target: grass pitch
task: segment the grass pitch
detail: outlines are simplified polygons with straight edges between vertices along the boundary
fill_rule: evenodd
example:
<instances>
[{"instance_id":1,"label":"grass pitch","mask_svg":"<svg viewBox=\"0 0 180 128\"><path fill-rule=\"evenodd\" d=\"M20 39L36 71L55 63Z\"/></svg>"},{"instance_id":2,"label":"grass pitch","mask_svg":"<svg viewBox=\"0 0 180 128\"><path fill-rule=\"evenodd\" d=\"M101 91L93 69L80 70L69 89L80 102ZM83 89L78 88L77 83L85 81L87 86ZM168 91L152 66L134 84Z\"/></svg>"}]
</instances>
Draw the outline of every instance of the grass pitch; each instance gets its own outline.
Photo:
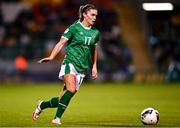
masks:
<instances>
[{"instance_id":1,"label":"grass pitch","mask_svg":"<svg viewBox=\"0 0 180 128\"><path fill-rule=\"evenodd\" d=\"M152 84L122 83L88 83L84 82L81 87L79 92L75 95L71 101L69 106L65 112L62 119L62 126L65 127L141 127L145 126L141 123L140 114L143 109L149 107L153 107L159 111L160 115L160 120L157 126L162 127L174 127L172 126L180 127L180 85L176 84L165 84L161 83L157 84ZM0 86L0 126L3 127L55 127L51 124L51 120L52 120L57 109L48 109L43 112L40 118L36 121L32 121L31 115L34 110L39 99L45 100L55 96L58 96L59 92L62 87L62 83L37 83L29 83L27 84L23 83L21 84L6 84Z\"/></svg>"}]
</instances>

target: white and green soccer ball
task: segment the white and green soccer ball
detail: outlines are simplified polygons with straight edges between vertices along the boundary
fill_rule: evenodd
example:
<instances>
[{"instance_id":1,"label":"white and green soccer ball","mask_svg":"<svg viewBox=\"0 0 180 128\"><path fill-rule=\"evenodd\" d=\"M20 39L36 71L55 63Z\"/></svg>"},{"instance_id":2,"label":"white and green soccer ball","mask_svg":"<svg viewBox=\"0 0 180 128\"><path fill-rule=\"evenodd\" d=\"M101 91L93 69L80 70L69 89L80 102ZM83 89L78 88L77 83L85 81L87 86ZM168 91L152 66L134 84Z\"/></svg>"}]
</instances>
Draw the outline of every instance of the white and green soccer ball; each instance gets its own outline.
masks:
<instances>
[{"instance_id":1,"label":"white and green soccer ball","mask_svg":"<svg viewBox=\"0 0 180 128\"><path fill-rule=\"evenodd\" d=\"M151 107L144 109L141 113L141 120L144 125L156 125L158 123L160 115L158 111L153 108L149 108Z\"/></svg>"}]
</instances>

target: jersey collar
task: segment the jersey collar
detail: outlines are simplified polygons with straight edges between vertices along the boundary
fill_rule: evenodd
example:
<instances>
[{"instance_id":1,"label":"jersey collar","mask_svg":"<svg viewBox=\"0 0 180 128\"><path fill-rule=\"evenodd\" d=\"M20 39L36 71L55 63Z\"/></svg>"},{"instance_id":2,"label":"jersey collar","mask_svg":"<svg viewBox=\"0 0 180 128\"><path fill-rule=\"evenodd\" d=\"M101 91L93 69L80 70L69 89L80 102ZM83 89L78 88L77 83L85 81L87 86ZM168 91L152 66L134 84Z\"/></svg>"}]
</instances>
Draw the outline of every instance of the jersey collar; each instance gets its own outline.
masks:
<instances>
[{"instance_id":1,"label":"jersey collar","mask_svg":"<svg viewBox=\"0 0 180 128\"><path fill-rule=\"evenodd\" d=\"M88 30L92 28L91 27L87 27L83 25L79 20L78 23L80 23L80 24L83 28Z\"/></svg>"}]
</instances>

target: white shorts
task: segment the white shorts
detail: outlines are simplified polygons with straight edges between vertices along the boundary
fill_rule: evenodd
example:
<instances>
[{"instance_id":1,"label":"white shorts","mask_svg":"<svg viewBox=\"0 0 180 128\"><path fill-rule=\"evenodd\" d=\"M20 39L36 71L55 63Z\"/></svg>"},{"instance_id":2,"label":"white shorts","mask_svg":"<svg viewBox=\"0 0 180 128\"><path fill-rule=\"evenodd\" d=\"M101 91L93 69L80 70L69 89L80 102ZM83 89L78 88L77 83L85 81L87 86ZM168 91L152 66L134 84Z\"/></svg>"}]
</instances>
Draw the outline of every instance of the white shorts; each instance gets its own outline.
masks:
<instances>
[{"instance_id":1,"label":"white shorts","mask_svg":"<svg viewBox=\"0 0 180 128\"><path fill-rule=\"evenodd\" d=\"M86 75L77 72L73 65L74 64L68 63L70 64L63 64L61 67L59 74L59 79L63 80L63 76L66 74L73 74L75 76L76 80L76 90L79 90L81 84L85 76Z\"/></svg>"}]
</instances>

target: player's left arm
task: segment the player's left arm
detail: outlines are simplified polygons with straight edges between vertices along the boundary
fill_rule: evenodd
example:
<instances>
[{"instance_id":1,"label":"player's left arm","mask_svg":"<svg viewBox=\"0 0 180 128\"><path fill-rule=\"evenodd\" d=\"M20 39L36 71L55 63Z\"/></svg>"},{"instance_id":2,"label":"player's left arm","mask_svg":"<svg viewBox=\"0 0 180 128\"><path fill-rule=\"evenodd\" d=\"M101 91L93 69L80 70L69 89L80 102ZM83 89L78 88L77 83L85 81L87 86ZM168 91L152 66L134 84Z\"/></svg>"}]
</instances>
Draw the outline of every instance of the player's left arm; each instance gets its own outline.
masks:
<instances>
[{"instance_id":1,"label":"player's left arm","mask_svg":"<svg viewBox=\"0 0 180 128\"><path fill-rule=\"evenodd\" d=\"M97 64L97 47L99 46L95 45L94 48L93 60L92 73L92 79L96 79L98 77Z\"/></svg>"}]
</instances>

